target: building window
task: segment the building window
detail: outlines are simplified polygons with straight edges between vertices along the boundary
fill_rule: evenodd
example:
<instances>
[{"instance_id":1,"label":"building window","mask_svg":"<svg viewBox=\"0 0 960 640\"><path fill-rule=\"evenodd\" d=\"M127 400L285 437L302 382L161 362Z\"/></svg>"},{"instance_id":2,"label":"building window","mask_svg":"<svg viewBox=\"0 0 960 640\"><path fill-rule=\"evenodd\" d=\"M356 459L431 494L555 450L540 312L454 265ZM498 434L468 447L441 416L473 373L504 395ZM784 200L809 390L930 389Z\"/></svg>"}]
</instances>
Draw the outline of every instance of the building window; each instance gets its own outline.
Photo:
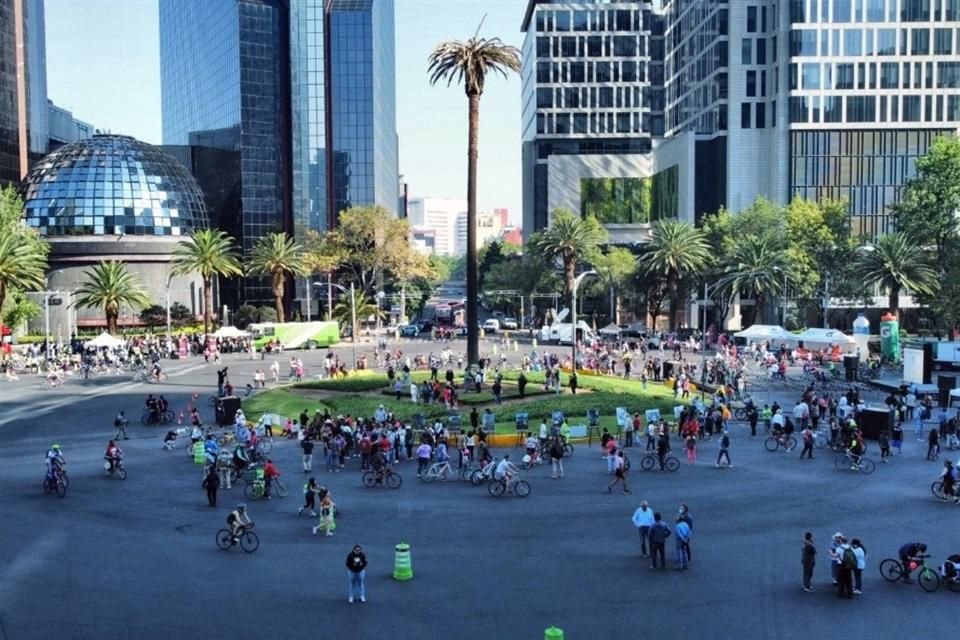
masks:
<instances>
[{"instance_id":1,"label":"building window","mask_svg":"<svg viewBox=\"0 0 960 640\"><path fill-rule=\"evenodd\" d=\"M820 75L820 63L804 63L802 66L802 89L807 90L815 90L821 88Z\"/></svg>"},{"instance_id":2,"label":"building window","mask_svg":"<svg viewBox=\"0 0 960 640\"><path fill-rule=\"evenodd\" d=\"M939 62L937 72L938 76L938 80L937 84L938 88L960 88L960 62Z\"/></svg>"},{"instance_id":3,"label":"building window","mask_svg":"<svg viewBox=\"0 0 960 640\"><path fill-rule=\"evenodd\" d=\"M757 30L757 7L753 6L747 6L747 33L755 33Z\"/></svg>"},{"instance_id":4,"label":"building window","mask_svg":"<svg viewBox=\"0 0 960 640\"><path fill-rule=\"evenodd\" d=\"M940 28L935 29L934 48L934 53L938 55L949 55L953 53L952 42L953 30Z\"/></svg>"},{"instance_id":5,"label":"building window","mask_svg":"<svg viewBox=\"0 0 960 640\"><path fill-rule=\"evenodd\" d=\"M871 122L875 120L875 96L848 96L846 102L846 121L849 123L854 123Z\"/></svg>"},{"instance_id":6,"label":"building window","mask_svg":"<svg viewBox=\"0 0 960 640\"><path fill-rule=\"evenodd\" d=\"M741 63L747 65L752 64L752 39L746 38L742 39L741 56Z\"/></svg>"},{"instance_id":7,"label":"building window","mask_svg":"<svg viewBox=\"0 0 960 640\"><path fill-rule=\"evenodd\" d=\"M853 64L838 64L836 70L836 78L835 89L854 89L854 69Z\"/></svg>"},{"instance_id":8,"label":"building window","mask_svg":"<svg viewBox=\"0 0 960 640\"><path fill-rule=\"evenodd\" d=\"M757 88L756 75L756 71L751 70L746 72L746 95L749 97L755 97Z\"/></svg>"},{"instance_id":9,"label":"building window","mask_svg":"<svg viewBox=\"0 0 960 640\"><path fill-rule=\"evenodd\" d=\"M751 107L750 103L741 103L741 129L747 129L751 128L751 119L750 115Z\"/></svg>"},{"instance_id":10,"label":"building window","mask_svg":"<svg viewBox=\"0 0 960 640\"><path fill-rule=\"evenodd\" d=\"M583 32L588 30L588 11L576 10L573 15L573 30Z\"/></svg>"},{"instance_id":11,"label":"building window","mask_svg":"<svg viewBox=\"0 0 960 640\"><path fill-rule=\"evenodd\" d=\"M765 108L766 104L761 102L756 104L756 116L755 114L756 125L755 123L756 128L766 128Z\"/></svg>"},{"instance_id":12,"label":"building window","mask_svg":"<svg viewBox=\"0 0 960 640\"><path fill-rule=\"evenodd\" d=\"M570 17L570 13L567 11L557 11L555 14L556 20L555 29L556 31L565 32L570 31L571 24Z\"/></svg>"},{"instance_id":13,"label":"building window","mask_svg":"<svg viewBox=\"0 0 960 640\"><path fill-rule=\"evenodd\" d=\"M930 20L930 0L901 0L901 21L908 22L925 22Z\"/></svg>"},{"instance_id":14,"label":"building window","mask_svg":"<svg viewBox=\"0 0 960 640\"><path fill-rule=\"evenodd\" d=\"M817 34L816 30L806 29L804 30L797 30L791 31L790 38L790 52L792 56L813 56L817 55L816 38Z\"/></svg>"},{"instance_id":15,"label":"building window","mask_svg":"<svg viewBox=\"0 0 960 640\"><path fill-rule=\"evenodd\" d=\"M807 22L806 5L808 0L790 0L790 19L792 23L803 23ZM882 8L883 0L879 0Z\"/></svg>"},{"instance_id":16,"label":"building window","mask_svg":"<svg viewBox=\"0 0 960 640\"><path fill-rule=\"evenodd\" d=\"M587 57L602 57L602 36L589 36L587 39Z\"/></svg>"},{"instance_id":17,"label":"building window","mask_svg":"<svg viewBox=\"0 0 960 640\"><path fill-rule=\"evenodd\" d=\"M614 36L614 56L623 57L635 57L637 53L637 40L636 36Z\"/></svg>"},{"instance_id":18,"label":"building window","mask_svg":"<svg viewBox=\"0 0 960 640\"><path fill-rule=\"evenodd\" d=\"M549 88L538 88L536 92L537 102L537 108L553 108L553 91Z\"/></svg>"},{"instance_id":19,"label":"building window","mask_svg":"<svg viewBox=\"0 0 960 640\"><path fill-rule=\"evenodd\" d=\"M906 96L903 96L903 122L917 122L921 121L921 96L915 95L910 95Z\"/></svg>"},{"instance_id":20,"label":"building window","mask_svg":"<svg viewBox=\"0 0 960 640\"><path fill-rule=\"evenodd\" d=\"M766 64L766 40L761 38L756 41L756 64Z\"/></svg>"},{"instance_id":21,"label":"building window","mask_svg":"<svg viewBox=\"0 0 960 640\"><path fill-rule=\"evenodd\" d=\"M845 31L844 38L844 55L849 56L858 56L862 55L862 31L859 29L850 29Z\"/></svg>"},{"instance_id":22,"label":"building window","mask_svg":"<svg viewBox=\"0 0 960 640\"><path fill-rule=\"evenodd\" d=\"M833 123L838 123L843 121L843 98L840 96L825 96L823 99L823 118L824 122Z\"/></svg>"},{"instance_id":23,"label":"building window","mask_svg":"<svg viewBox=\"0 0 960 640\"><path fill-rule=\"evenodd\" d=\"M808 98L800 96L801 97L792 97L789 99L790 121L792 123L806 123L808 120Z\"/></svg>"},{"instance_id":24,"label":"building window","mask_svg":"<svg viewBox=\"0 0 960 640\"><path fill-rule=\"evenodd\" d=\"M851 0L833 0L833 23L846 23L851 22Z\"/></svg>"},{"instance_id":25,"label":"building window","mask_svg":"<svg viewBox=\"0 0 960 640\"><path fill-rule=\"evenodd\" d=\"M912 30L911 53L913 55L929 55L929 30L924 28Z\"/></svg>"},{"instance_id":26,"label":"building window","mask_svg":"<svg viewBox=\"0 0 960 640\"><path fill-rule=\"evenodd\" d=\"M866 0L867 5L866 14L866 18L867 22L884 22L884 4L885 0Z\"/></svg>"}]
</instances>

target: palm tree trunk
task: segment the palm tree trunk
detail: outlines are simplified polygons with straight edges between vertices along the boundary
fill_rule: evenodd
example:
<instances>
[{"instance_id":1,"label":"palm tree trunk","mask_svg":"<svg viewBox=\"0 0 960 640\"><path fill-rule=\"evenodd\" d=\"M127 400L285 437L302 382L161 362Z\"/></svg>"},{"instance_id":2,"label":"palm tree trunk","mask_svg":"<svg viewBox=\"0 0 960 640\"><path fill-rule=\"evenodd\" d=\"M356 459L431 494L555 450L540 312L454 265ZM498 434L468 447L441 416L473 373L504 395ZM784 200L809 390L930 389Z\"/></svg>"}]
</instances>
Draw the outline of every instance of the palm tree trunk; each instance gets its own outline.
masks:
<instances>
[{"instance_id":1,"label":"palm tree trunk","mask_svg":"<svg viewBox=\"0 0 960 640\"><path fill-rule=\"evenodd\" d=\"M669 324L668 331L672 331L676 328L680 302L679 299L679 284L676 276L671 276L668 280L668 287L670 303Z\"/></svg>"},{"instance_id":2,"label":"palm tree trunk","mask_svg":"<svg viewBox=\"0 0 960 640\"><path fill-rule=\"evenodd\" d=\"M468 178L467 193L468 207L467 214L466 283L467 303L466 308L467 336L467 366L477 363L479 359L478 274L477 233L477 178L479 111L480 94L470 93L468 97L469 108L468 127Z\"/></svg>"},{"instance_id":3,"label":"palm tree trunk","mask_svg":"<svg viewBox=\"0 0 960 640\"><path fill-rule=\"evenodd\" d=\"M6 288L3 282L0 282L0 309L2 309L6 294Z\"/></svg>"},{"instance_id":4,"label":"palm tree trunk","mask_svg":"<svg viewBox=\"0 0 960 640\"><path fill-rule=\"evenodd\" d=\"M112 335L116 334L117 330L117 313L105 310L106 319L107 323L107 331Z\"/></svg>"},{"instance_id":5,"label":"palm tree trunk","mask_svg":"<svg viewBox=\"0 0 960 640\"><path fill-rule=\"evenodd\" d=\"M275 309L277 314L278 322L281 323L285 322L285 316L283 304L284 282L283 274L273 274L273 292L275 300Z\"/></svg>"},{"instance_id":6,"label":"palm tree trunk","mask_svg":"<svg viewBox=\"0 0 960 640\"><path fill-rule=\"evenodd\" d=\"M204 343L206 343L207 336L210 332L210 328L212 317L211 311L212 303L212 276L204 276L203 280L204 284L204 308L203 312L204 322Z\"/></svg>"},{"instance_id":7,"label":"palm tree trunk","mask_svg":"<svg viewBox=\"0 0 960 640\"><path fill-rule=\"evenodd\" d=\"M900 286L892 286L890 289L888 303L889 309L891 314L899 319L899 306Z\"/></svg>"},{"instance_id":8,"label":"palm tree trunk","mask_svg":"<svg viewBox=\"0 0 960 640\"><path fill-rule=\"evenodd\" d=\"M765 313L764 304L765 303L763 295L759 293L755 293L754 296L753 321L751 324L757 324L759 320L763 318L762 313Z\"/></svg>"}]
</instances>

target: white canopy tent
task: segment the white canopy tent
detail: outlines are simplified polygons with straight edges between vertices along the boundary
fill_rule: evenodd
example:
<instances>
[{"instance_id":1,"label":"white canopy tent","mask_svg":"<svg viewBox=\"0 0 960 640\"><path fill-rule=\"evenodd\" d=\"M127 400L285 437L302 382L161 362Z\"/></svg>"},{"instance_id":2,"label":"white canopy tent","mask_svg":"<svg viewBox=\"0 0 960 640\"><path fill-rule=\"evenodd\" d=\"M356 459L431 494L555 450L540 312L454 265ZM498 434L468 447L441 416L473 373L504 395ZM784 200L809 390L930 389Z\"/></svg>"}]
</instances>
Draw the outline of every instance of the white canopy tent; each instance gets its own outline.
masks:
<instances>
[{"instance_id":1,"label":"white canopy tent","mask_svg":"<svg viewBox=\"0 0 960 640\"><path fill-rule=\"evenodd\" d=\"M246 337L249 333L232 326L223 326L211 335L218 338L237 338Z\"/></svg>"},{"instance_id":2,"label":"white canopy tent","mask_svg":"<svg viewBox=\"0 0 960 640\"><path fill-rule=\"evenodd\" d=\"M845 350L852 350L856 344L854 339L850 336L845 334L841 331L833 329L815 328L810 328L799 334L791 334L791 342L796 343L803 342L805 348L820 348L832 345L836 345Z\"/></svg>"},{"instance_id":3,"label":"white canopy tent","mask_svg":"<svg viewBox=\"0 0 960 640\"><path fill-rule=\"evenodd\" d=\"M796 336L779 325L761 325L755 324L748 328L734 334L734 337L741 338L751 341L759 342L768 340L772 342L792 340Z\"/></svg>"},{"instance_id":4,"label":"white canopy tent","mask_svg":"<svg viewBox=\"0 0 960 640\"><path fill-rule=\"evenodd\" d=\"M112 349L120 347L124 345L124 341L111 335L107 332L104 332L95 338L86 342L84 345L87 348L105 348Z\"/></svg>"},{"instance_id":5,"label":"white canopy tent","mask_svg":"<svg viewBox=\"0 0 960 640\"><path fill-rule=\"evenodd\" d=\"M619 336L621 332L620 327L613 323L611 323L599 330L600 335L604 335Z\"/></svg>"}]
</instances>

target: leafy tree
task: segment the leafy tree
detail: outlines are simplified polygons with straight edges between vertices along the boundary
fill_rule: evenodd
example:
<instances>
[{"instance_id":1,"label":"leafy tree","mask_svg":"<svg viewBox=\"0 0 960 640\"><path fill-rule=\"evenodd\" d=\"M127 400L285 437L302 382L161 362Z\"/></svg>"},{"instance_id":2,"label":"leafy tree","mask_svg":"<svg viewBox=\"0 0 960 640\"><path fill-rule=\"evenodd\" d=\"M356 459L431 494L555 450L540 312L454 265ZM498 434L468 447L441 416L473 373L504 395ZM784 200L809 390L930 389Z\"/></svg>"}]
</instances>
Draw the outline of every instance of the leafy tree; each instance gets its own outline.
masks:
<instances>
[{"instance_id":1,"label":"leafy tree","mask_svg":"<svg viewBox=\"0 0 960 640\"><path fill-rule=\"evenodd\" d=\"M175 302L171 304L170 309L171 325L178 328L193 324L196 319L193 313L183 303Z\"/></svg>"},{"instance_id":2,"label":"leafy tree","mask_svg":"<svg viewBox=\"0 0 960 640\"><path fill-rule=\"evenodd\" d=\"M278 321L278 317L274 308L269 306L256 307L257 321L263 323L276 322Z\"/></svg>"},{"instance_id":3,"label":"leafy tree","mask_svg":"<svg viewBox=\"0 0 960 640\"><path fill-rule=\"evenodd\" d=\"M781 249L779 239L767 233L754 233L740 238L728 263L727 276L716 285L721 288L727 288L732 291L742 291L754 299L754 304L750 325L758 322L765 308L765 303L771 295L783 292L784 280L789 277L789 271L787 257Z\"/></svg>"},{"instance_id":4,"label":"leafy tree","mask_svg":"<svg viewBox=\"0 0 960 640\"><path fill-rule=\"evenodd\" d=\"M351 326L353 340L356 340L357 333L359 328L352 325L354 313L350 294L341 294L333 311L334 318L338 321L341 327ZM356 305L356 317L358 324L372 316L375 317L378 313L382 313L378 308L376 302L362 292L356 291L354 297Z\"/></svg>"},{"instance_id":5,"label":"leafy tree","mask_svg":"<svg viewBox=\"0 0 960 640\"><path fill-rule=\"evenodd\" d=\"M141 287L135 274L129 272L123 263L115 261L102 261L84 272L85 280L75 293L77 297L75 303L78 308L100 308L104 311L108 332L115 333L121 306L125 304L133 309L140 309L149 304L149 298Z\"/></svg>"},{"instance_id":6,"label":"leafy tree","mask_svg":"<svg viewBox=\"0 0 960 640\"><path fill-rule=\"evenodd\" d=\"M916 175L907 179L901 193L901 202L893 207L894 217L898 230L914 238L921 244L936 244L938 263L946 259L946 247L957 242L960 225L957 214L960 209L960 138L950 135L936 138L926 154L916 159Z\"/></svg>"},{"instance_id":7,"label":"leafy tree","mask_svg":"<svg viewBox=\"0 0 960 640\"><path fill-rule=\"evenodd\" d=\"M233 238L219 230L196 230L190 237L178 243L173 252L171 273L178 275L200 274L203 281L204 301L204 333L209 335L210 331L213 303L213 276L229 277L242 275L243 271L238 257Z\"/></svg>"},{"instance_id":8,"label":"leafy tree","mask_svg":"<svg viewBox=\"0 0 960 640\"><path fill-rule=\"evenodd\" d=\"M636 257L629 249L622 247L610 247L605 253L597 252L589 258L594 270L598 272L599 285L609 293L609 321L614 323L618 321L619 292L624 289L632 278L636 268Z\"/></svg>"},{"instance_id":9,"label":"leafy tree","mask_svg":"<svg viewBox=\"0 0 960 640\"><path fill-rule=\"evenodd\" d=\"M142 323L152 330L153 329L160 326L165 326L166 322L166 307L154 304L143 308L140 312L139 317Z\"/></svg>"},{"instance_id":10,"label":"leafy tree","mask_svg":"<svg viewBox=\"0 0 960 640\"><path fill-rule=\"evenodd\" d=\"M499 262L491 268L485 279L485 291L514 290L526 297L539 293L554 293L562 286L561 281L555 270L549 265L541 255L535 252L529 252L525 254ZM492 298L493 303L508 305L510 309L516 309L520 301L515 297ZM529 298L529 305L523 309L528 315L532 315L532 307L536 304L539 308L543 308L533 298Z\"/></svg>"},{"instance_id":11,"label":"leafy tree","mask_svg":"<svg viewBox=\"0 0 960 640\"><path fill-rule=\"evenodd\" d=\"M284 294L288 277L297 275L304 272L302 257L303 251L302 247L286 234L281 232L274 232L261 237L255 245L247 267L248 273L267 276L271 278L272 289L277 317L281 323L285 321L285 312L283 302Z\"/></svg>"},{"instance_id":12,"label":"leafy tree","mask_svg":"<svg viewBox=\"0 0 960 640\"><path fill-rule=\"evenodd\" d=\"M894 233L880 237L875 244L861 251L853 266L853 273L868 286L880 286L888 291L888 303L890 314L899 315L899 295L904 288L914 292L929 295L936 289L938 274L930 265L926 254L916 241L905 233Z\"/></svg>"},{"instance_id":13,"label":"leafy tree","mask_svg":"<svg viewBox=\"0 0 960 640\"><path fill-rule=\"evenodd\" d=\"M562 265L564 277L564 297L569 305L576 275L577 263L596 253L600 244L606 241L608 232L593 218L579 218L566 209L556 209L553 214L550 226L534 234L531 238L530 246L550 263Z\"/></svg>"},{"instance_id":14,"label":"leafy tree","mask_svg":"<svg viewBox=\"0 0 960 640\"><path fill-rule=\"evenodd\" d=\"M0 321L9 327L17 328L27 321L39 315L42 310L39 304L35 301L26 296L24 292L13 288L7 296Z\"/></svg>"},{"instance_id":15,"label":"leafy tree","mask_svg":"<svg viewBox=\"0 0 960 640\"><path fill-rule=\"evenodd\" d=\"M431 85L446 79L448 87L454 82L462 84L468 100L468 138L467 153L468 165L467 188L467 240L466 263L467 297L466 310L467 332L467 364L475 364L479 358L478 308L479 288L477 249L477 171L479 144L479 114L480 100L488 74L499 74L506 78L509 72L519 72L521 64L519 49L503 44L499 38L481 38L476 35L466 41L445 41L437 45L428 58L428 72Z\"/></svg>"},{"instance_id":16,"label":"leafy tree","mask_svg":"<svg viewBox=\"0 0 960 640\"><path fill-rule=\"evenodd\" d=\"M23 203L13 186L0 190L0 309L5 313L4 303L8 294L18 291L26 291L42 289L45 284L45 276L49 246L37 233L23 222ZM28 311L28 306L21 311Z\"/></svg>"},{"instance_id":17,"label":"leafy tree","mask_svg":"<svg viewBox=\"0 0 960 640\"><path fill-rule=\"evenodd\" d=\"M685 280L698 276L706 270L711 262L710 248L704 232L686 221L666 219L653 223L651 240L646 246L638 261L645 274L659 276L665 280L670 304L670 314L669 321L671 329L676 328L681 305L681 289Z\"/></svg>"},{"instance_id":18,"label":"leafy tree","mask_svg":"<svg viewBox=\"0 0 960 640\"><path fill-rule=\"evenodd\" d=\"M239 329L244 329L251 324L259 322L260 318L257 308L252 305L242 305L235 310L232 315L233 322L233 326Z\"/></svg>"}]
</instances>

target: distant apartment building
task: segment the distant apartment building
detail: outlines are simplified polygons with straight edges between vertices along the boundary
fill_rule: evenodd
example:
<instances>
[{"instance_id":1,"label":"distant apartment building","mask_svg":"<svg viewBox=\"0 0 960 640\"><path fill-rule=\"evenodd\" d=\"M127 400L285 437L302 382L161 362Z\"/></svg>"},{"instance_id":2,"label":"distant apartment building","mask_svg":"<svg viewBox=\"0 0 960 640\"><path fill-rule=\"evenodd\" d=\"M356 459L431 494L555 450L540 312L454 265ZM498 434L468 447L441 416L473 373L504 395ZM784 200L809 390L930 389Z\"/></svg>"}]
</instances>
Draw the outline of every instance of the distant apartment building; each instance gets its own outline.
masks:
<instances>
[{"instance_id":1,"label":"distant apartment building","mask_svg":"<svg viewBox=\"0 0 960 640\"><path fill-rule=\"evenodd\" d=\"M465 220L467 205L466 200L454 198L434 197L411 197L407 203L408 219L413 231L414 244L420 252L427 254L449 256L462 254L457 245L458 219L462 214Z\"/></svg>"},{"instance_id":2,"label":"distant apartment building","mask_svg":"<svg viewBox=\"0 0 960 640\"><path fill-rule=\"evenodd\" d=\"M48 99L49 129L48 151L53 151L66 144L93 136L95 132L93 125L74 118L72 112L56 105Z\"/></svg>"}]
</instances>

